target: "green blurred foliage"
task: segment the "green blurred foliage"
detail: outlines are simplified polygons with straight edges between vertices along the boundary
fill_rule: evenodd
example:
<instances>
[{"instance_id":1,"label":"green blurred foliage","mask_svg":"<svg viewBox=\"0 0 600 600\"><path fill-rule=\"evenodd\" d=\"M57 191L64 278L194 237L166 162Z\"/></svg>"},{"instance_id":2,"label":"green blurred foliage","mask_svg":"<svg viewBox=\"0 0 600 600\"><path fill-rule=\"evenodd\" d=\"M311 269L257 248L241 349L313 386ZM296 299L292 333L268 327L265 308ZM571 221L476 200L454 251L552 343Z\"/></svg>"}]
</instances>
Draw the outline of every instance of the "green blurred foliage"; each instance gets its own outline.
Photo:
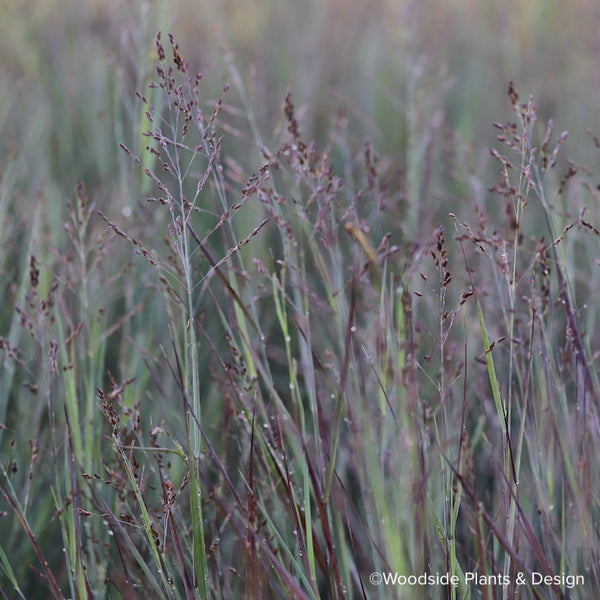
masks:
<instances>
[{"instance_id":1,"label":"green blurred foliage","mask_svg":"<svg viewBox=\"0 0 600 600\"><path fill-rule=\"evenodd\" d=\"M59 197L72 189L75 179L82 179L95 194L101 189L106 201L122 202L125 191L119 142L139 150L140 114L136 114L135 91L145 92L154 56L154 35L159 28L173 33L194 69L205 74L206 101L214 100L225 83L235 83L226 56L239 71L249 100L237 118L239 135L250 134L245 116L251 108L264 143L276 146L282 125L282 103L287 90L292 92L305 138L324 142L333 119L348 117L355 132L374 140L376 151L397 156L401 164L411 134L422 135L437 110L465 142L485 151L495 135L491 123L510 112L504 95L508 79L513 79L526 100L530 92L535 96L541 121L554 117L559 127L578 135L592 122L600 91L597 71L599 6L591 0L575 0L566 8L557 0L475 2L471 1L311 0L294 1L222 0L176 0L172 2L39 0L15 3L3 0L0 29L0 123L3 147L13 138L26 163L28 185L53 189ZM241 108L235 84L224 99ZM567 149L577 158L577 147Z\"/></svg>"}]
</instances>

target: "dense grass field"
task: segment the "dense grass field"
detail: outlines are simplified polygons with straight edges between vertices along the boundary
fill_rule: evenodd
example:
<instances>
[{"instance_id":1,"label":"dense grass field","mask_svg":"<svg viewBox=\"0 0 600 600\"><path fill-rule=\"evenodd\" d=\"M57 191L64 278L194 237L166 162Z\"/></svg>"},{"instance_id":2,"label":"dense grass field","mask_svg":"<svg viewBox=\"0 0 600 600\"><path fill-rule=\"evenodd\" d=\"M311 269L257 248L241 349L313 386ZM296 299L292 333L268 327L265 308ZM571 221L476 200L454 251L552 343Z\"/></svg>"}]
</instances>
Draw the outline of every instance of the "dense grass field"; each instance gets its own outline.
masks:
<instances>
[{"instance_id":1,"label":"dense grass field","mask_svg":"<svg viewBox=\"0 0 600 600\"><path fill-rule=\"evenodd\" d=\"M600 76L598 71L600 10L592 0L557 1L246 0L150 2L139 0L3 0L0 41L0 599L238 598L263 599L595 599L600 597L600 304Z\"/></svg>"}]
</instances>

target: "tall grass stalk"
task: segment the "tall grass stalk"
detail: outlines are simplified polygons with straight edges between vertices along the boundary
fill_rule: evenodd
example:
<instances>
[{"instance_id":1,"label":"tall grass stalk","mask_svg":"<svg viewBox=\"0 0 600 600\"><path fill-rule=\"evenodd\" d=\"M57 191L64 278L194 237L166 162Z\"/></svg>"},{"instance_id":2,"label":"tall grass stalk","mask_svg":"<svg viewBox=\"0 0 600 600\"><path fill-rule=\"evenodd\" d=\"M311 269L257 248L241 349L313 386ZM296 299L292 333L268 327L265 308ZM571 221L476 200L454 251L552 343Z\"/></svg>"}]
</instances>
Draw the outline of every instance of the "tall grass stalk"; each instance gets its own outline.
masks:
<instances>
[{"instance_id":1,"label":"tall grass stalk","mask_svg":"<svg viewBox=\"0 0 600 600\"><path fill-rule=\"evenodd\" d=\"M218 143L213 133L211 154L200 154L200 148L208 149L207 137L211 134L209 122L207 130L197 101L199 78L194 82L184 59L179 55L177 44L170 38L171 49L177 69L182 75L182 86L177 85L172 67L166 65L164 48L159 37L157 41L157 51L161 66L157 69L161 79L159 84L166 104L164 113L147 116L153 124L156 117L162 123L146 134L156 142L159 149L165 153L163 169L174 176L175 182L172 190L161 182L159 177L145 166L144 170L166 196L165 201L171 216L169 229L180 263L183 279L183 305L181 329L184 340L184 386L182 390L187 436L190 505L193 537L194 581L201 598L209 598L208 573L206 558L202 501L202 487L198 473L200 456L202 451L201 418L202 414L196 315L196 292L198 283L194 277L192 238L189 229L192 216L197 206L206 178L213 173L213 163L218 153ZM200 156L207 160L205 175L199 181L191 201L187 201L185 183L191 168L196 168ZM184 140L190 124L198 128L202 145L195 148L184 146ZM160 158L162 152L154 150L154 154ZM167 129L163 135L163 122ZM216 116L216 111L212 117L212 122Z\"/></svg>"}]
</instances>

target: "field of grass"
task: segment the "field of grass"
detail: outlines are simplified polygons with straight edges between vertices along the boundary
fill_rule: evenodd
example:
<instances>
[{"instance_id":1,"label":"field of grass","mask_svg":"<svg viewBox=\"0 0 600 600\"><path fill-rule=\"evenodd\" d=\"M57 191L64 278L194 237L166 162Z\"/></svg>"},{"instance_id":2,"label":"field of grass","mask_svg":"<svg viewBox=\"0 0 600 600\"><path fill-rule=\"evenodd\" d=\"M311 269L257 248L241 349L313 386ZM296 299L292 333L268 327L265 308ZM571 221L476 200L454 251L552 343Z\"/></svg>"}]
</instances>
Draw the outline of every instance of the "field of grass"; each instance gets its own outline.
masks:
<instances>
[{"instance_id":1,"label":"field of grass","mask_svg":"<svg viewBox=\"0 0 600 600\"><path fill-rule=\"evenodd\" d=\"M599 9L592 0L546 0L487 2L448 0L246 0L150 2L143 0L3 0L0 38L0 599L243 598L346 599L597 599L600 595L600 305L600 140Z\"/></svg>"}]
</instances>

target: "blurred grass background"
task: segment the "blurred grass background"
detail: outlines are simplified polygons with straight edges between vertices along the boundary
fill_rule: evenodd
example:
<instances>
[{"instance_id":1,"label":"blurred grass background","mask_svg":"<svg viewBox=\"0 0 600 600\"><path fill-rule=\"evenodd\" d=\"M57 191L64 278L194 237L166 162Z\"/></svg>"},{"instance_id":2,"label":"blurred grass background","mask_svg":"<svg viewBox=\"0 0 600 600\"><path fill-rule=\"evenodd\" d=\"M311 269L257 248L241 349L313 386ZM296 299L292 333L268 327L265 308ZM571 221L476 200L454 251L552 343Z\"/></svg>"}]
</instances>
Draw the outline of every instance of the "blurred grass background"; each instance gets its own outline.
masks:
<instances>
[{"instance_id":1,"label":"blurred grass background","mask_svg":"<svg viewBox=\"0 0 600 600\"><path fill-rule=\"evenodd\" d=\"M132 147L143 124L134 93L144 90L154 57L154 35L159 28L174 33L192 66L204 74L209 95L215 96L225 83L233 83L222 46L223 40L247 88L248 102L265 143L272 143L282 119L282 102L286 92L292 91L306 139L324 140L332 119L341 115L350 119L354 131L373 140L378 152L397 157L401 166L407 139L423 136L436 114L442 114L448 126L460 135L460 142L476 149L473 168L483 168L480 160L497 133L490 124L510 115L504 94L510 78L523 95L535 94L541 121L553 116L559 127L579 136L593 122L600 97L600 73L596 67L600 52L600 6L591 0L573 0L567 8L558 0L463 1L315 0L294 1L248 0L148 2L139 0L119 1L30 0L16 3L3 0L0 30L0 124L3 150L16 144L23 159L21 169L30 197L42 184L51 206L58 207L79 178L104 202L132 203L136 193L123 171L119 142ZM245 117L241 115L239 135L250 135ZM46 220L58 226L58 210L50 210ZM575 144L567 152L577 160L584 159ZM234 88L226 98L239 107ZM254 159L245 155L238 157L242 165Z\"/></svg>"},{"instance_id":2,"label":"blurred grass background","mask_svg":"<svg viewBox=\"0 0 600 600\"><path fill-rule=\"evenodd\" d=\"M287 88L292 90L298 104L311 104L306 119L307 138L320 135L334 108L345 102L362 116L370 134L391 147L403 131L402 110L410 106L410 93L417 93L417 106L425 99L433 81L447 81L448 88L435 103L468 141L490 139L490 123L506 110L504 92L509 77L524 94L534 93L541 118L552 115L564 128L576 132L592 120L600 91L600 75L598 71L600 6L591 0L574 0L567 8L558 0L513 0L481 3L473 1L306 0L295 2L225 0L221 2L178 0L173 2L37 0L16 3L2 1L1 42L2 116L7 133L33 136L42 157L32 157L31 168L53 167L63 176L103 175L110 167L109 153L114 150L114 112L130 100L152 58L154 34L158 28L173 32L195 68L212 77L229 80L214 29L218 29L234 54L235 63L251 85L251 103L263 131L271 131Z\"/></svg>"}]
</instances>

